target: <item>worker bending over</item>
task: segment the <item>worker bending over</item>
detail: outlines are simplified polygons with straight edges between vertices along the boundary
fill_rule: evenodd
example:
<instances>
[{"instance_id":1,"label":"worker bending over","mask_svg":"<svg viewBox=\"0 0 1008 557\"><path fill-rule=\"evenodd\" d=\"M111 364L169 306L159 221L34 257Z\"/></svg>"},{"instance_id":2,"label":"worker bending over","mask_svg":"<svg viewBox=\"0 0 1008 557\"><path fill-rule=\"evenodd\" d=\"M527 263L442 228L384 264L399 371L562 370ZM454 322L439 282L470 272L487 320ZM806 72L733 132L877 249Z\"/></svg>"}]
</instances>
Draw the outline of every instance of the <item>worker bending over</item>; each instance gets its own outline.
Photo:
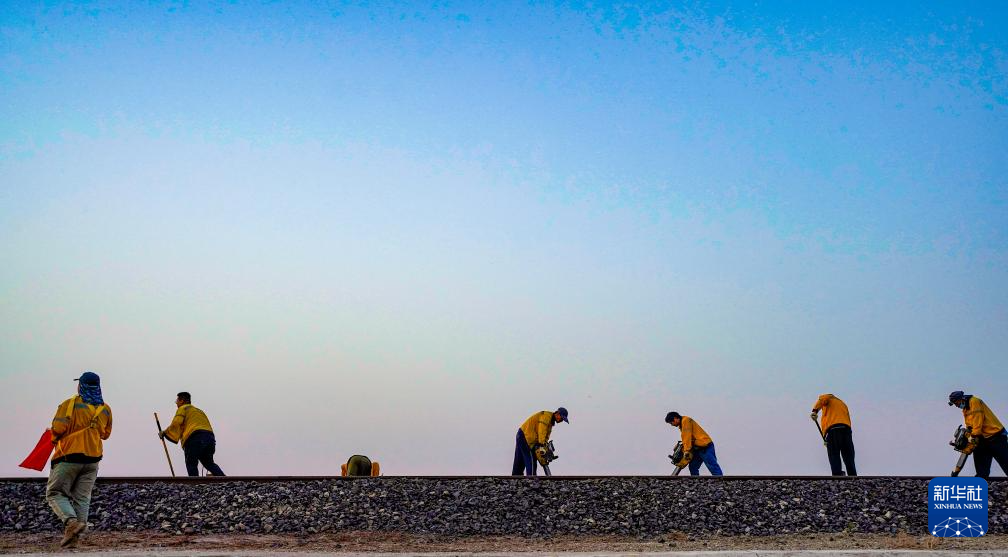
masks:
<instances>
[{"instance_id":1,"label":"worker bending over","mask_svg":"<svg viewBox=\"0 0 1008 557\"><path fill-rule=\"evenodd\" d=\"M198 463L201 463L211 476L225 476L224 472L213 460L216 444L214 433L206 414L201 410L191 404L191 395L187 392L179 392L176 401L177 411L170 425L160 433L160 437L175 443L181 442L185 456L186 467L189 476L199 476Z\"/></svg>"},{"instance_id":2,"label":"worker bending over","mask_svg":"<svg viewBox=\"0 0 1008 557\"><path fill-rule=\"evenodd\" d=\"M512 475L523 475L536 476L537 464L542 464L547 451L546 447L554 425L561 422L569 422L567 408L561 407L554 411L543 411L535 413L526 420L517 431L515 454L512 471Z\"/></svg>"},{"instance_id":3,"label":"worker bending over","mask_svg":"<svg viewBox=\"0 0 1008 557\"><path fill-rule=\"evenodd\" d=\"M949 405L962 409L966 428L970 436L970 443L973 447L974 464L977 476L986 479L990 476L992 460L996 460L1004 473L1008 473L1008 434L1002 424L987 405L978 397L971 395L967 395L962 391L954 391L949 396Z\"/></svg>"},{"instance_id":4,"label":"worker bending over","mask_svg":"<svg viewBox=\"0 0 1008 557\"><path fill-rule=\"evenodd\" d=\"M676 466L688 466L691 475L699 475L700 463L705 464L711 475L720 477L723 473L717 461L714 444L711 438L695 420L688 416L682 416L674 410L666 415L665 422L681 429L681 436L683 448L683 459Z\"/></svg>"},{"instance_id":5,"label":"worker bending over","mask_svg":"<svg viewBox=\"0 0 1008 557\"><path fill-rule=\"evenodd\" d=\"M61 547L68 548L76 546L81 533L86 529L92 493L103 454L103 441L109 439L112 429L112 416L110 408L103 400L99 376L87 370L78 378L78 394L66 400L60 404L52 421L51 434L55 444L46 492L46 500L64 527L64 535L61 541Z\"/></svg>"},{"instance_id":6,"label":"worker bending over","mask_svg":"<svg viewBox=\"0 0 1008 557\"><path fill-rule=\"evenodd\" d=\"M380 466L378 462L370 460L367 456L361 455L353 455L346 464L341 465L341 476L353 476L376 477L380 475Z\"/></svg>"},{"instance_id":7,"label":"worker bending over","mask_svg":"<svg viewBox=\"0 0 1008 557\"><path fill-rule=\"evenodd\" d=\"M855 461L855 451L852 438L852 431L850 414L847 405L840 399L831 394L821 394L812 408L811 416L813 420L817 419L819 410L823 411L820 423L826 445L828 458L831 469L831 474L835 476L844 476L844 469L841 465L841 457L846 470L846 476L857 476Z\"/></svg>"}]
</instances>

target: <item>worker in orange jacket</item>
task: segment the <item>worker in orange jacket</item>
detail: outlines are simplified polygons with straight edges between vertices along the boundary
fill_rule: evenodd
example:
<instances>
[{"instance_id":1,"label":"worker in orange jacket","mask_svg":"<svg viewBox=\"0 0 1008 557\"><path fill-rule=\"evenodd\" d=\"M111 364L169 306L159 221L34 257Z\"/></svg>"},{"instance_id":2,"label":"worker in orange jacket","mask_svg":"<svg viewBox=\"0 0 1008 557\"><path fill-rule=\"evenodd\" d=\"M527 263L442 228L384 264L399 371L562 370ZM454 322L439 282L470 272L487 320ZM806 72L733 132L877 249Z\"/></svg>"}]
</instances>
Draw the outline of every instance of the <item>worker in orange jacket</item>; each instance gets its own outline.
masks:
<instances>
[{"instance_id":1,"label":"worker in orange jacket","mask_svg":"<svg viewBox=\"0 0 1008 557\"><path fill-rule=\"evenodd\" d=\"M967 430L970 436L970 443L973 447L974 465L977 477L987 479L990 475L992 460L996 460L1004 473L1008 473L1008 434L1000 421L988 406L978 397L966 394L962 391L954 391L949 396L949 406L955 406L962 410Z\"/></svg>"},{"instance_id":2,"label":"worker in orange jacket","mask_svg":"<svg viewBox=\"0 0 1008 557\"><path fill-rule=\"evenodd\" d=\"M821 429L827 449L827 453L832 475L837 476L844 476L844 469L841 465L841 457L845 466L847 476L857 476L855 461L855 451L852 438L852 428L849 410L846 404L840 399L832 394L821 394L812 408L811 417L815 421L818 417L818 412L822 409Z\"/></svg>"},{"instance_id":3,"label":"worker in orange jacket","mask_svg":"<svg viewBox=\"0 0 1008 557\"><path fill-rule=\"evenodd\" d=\"M380 464L363 455L353 455L348 459L347 463L341 465L341 476L345 477L352 476L356 476L375 477L380 476Z\"/></svg>"},{"instance_id":4,"label":"worker in orange jacket","mask_svg":"<svg viewBox=\"0 0 1008 557\"><path fill-rule=\"evenodd\" d=\"M563 406L554 411L546 410L533 414L521 425L517 432L515 454L512 471L512 475L523 475L535 476L537 471L537 465L542 463L547 451L546 447L554 425L561 422L569 423L568 410Z\"/></svg>"},{"instance_id":5,"label":"worker in orange jacket","mask_svg":"<svg viewBox=\"0 0 1008 557\"><path fill-rule=\"evenodd\" d=\"M700 464L705 464L712 476L722 476L723 472L717 460L714 444L711 438L701 426L691 417L681 415L673 410L666 415L665 422L674 427L680 428L684 459L675 465L688 467L691 475L699 475Z\"/></svg>"}]
</instances>

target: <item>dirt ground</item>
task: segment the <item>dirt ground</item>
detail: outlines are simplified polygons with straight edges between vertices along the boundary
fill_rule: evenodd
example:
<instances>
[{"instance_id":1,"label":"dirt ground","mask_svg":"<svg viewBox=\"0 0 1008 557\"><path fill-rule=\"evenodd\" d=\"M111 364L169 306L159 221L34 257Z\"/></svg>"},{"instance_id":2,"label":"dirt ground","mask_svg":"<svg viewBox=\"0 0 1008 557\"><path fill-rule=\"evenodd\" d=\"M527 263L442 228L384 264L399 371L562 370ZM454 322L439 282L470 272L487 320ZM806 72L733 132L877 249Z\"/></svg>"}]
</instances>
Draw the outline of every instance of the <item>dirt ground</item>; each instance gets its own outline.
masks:
<instances>
[{"instance_id":1,"label":"dirt ground","mask_svg":"<svg viewBox=\"0 0 1008 557\"><path fill-rule=\"evenodd\" d=\"M225 550L329 551L348 552L522 552L527 551L550 552L576 551L585 552L644 552L705 550L868 549L921 549L976 550L1008 549L1008 535L990 535L975 539L947 539L943 541L929 536L856 534L849 533L797 535L769 537L734 536L698 537L675 533L656 539L642 540L634 538L577 536L560 536L538 540L514 537L440 537L382 532L350 532L304 536L289 535L171 535L157 532L143 533L122 533L94 532L85 534L77 550L83 551L165 549L210 551ZM48 552L58 549L59 534L43 534L0 533L0 553Z\"/></svg>"}]
</instances>

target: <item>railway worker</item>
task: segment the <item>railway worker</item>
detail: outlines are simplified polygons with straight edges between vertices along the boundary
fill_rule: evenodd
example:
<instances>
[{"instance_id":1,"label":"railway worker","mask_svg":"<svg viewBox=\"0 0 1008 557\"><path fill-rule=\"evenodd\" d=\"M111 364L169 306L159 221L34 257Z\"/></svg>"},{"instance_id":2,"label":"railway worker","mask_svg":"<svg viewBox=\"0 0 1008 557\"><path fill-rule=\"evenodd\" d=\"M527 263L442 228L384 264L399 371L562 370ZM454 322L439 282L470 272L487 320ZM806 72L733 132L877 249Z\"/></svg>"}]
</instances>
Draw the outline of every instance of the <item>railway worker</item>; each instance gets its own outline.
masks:
<instances>
[{"instance_id":1,"label":"railway worker","mask_svg":"<svg viewBox=\"0 0 1008 557\"><path fill-rule=\"evenodd\" d=\"M341 476L353 476L376 477L380 475L380 466L378 462L370 460L367 456L361 455L353 455L346 464L341 465Z\"/></svg>"},{"instance_id":2,"label":"railway worker","mask_svg":"<svg viewBox=\"0 0 1008 557\"><path fill-rule=\"evenodd\" d=\"M214 461L216 442L212 427L205 413L191 404L191 394L187 392L179 392L176 401L177 411L170 425L164 430L160 432L160 437L174 443L182 443L187 471L189 476L199 476L198 463L202 463L208 474L215 476L225 476L224 472Z\"/></svg>"},{"instance_id":3,"label":"railway worker","mask_svg":"<svg viewBox=\"0 0 1008 557\"><path fill-rule=\"evenodd\" d=\"M543 410L532 415L521 425L517 432L515 454L512 471L512 475L523 475L535 476L537 471L537 464L541 463L547 451L546 447L554 425L563 422L569 423L568 410L562 406L555 411Z\"/></svg>"},{"instance_id":4,"label":"railway worker","mask_svg":"<svg viewBox=\"0 0 1008 557\"><path fill-rule=\"evenodd\" d=\"M704 463L712 476L722 476L723 473L717 461L714 444L711 438L695 420L688 416L683 416L673 410L666 415L665 422L674 427L680 428L684 457L677 466L688 466L691 476L699 475L700 464Z\"/></svg>"},{"instance_id":5,"label":"railway worker","mask_svg":"<svg viewBox=\"0 0 1008 557\"><path fill-rule=\"evenodd\" d=\"M51 468L46 491L46 501L65 527L61 547L67 548L76 546L82 532L86 529L92 492L97 476L99 465L103 455L103 441L110 437L112 429L112 415L110 407L103 401L99 375L86 370L77 380L78 394L62 402L57 409L51 425L51 433L55 446L51 461Z\"/></svg>"},{"instance_id":6,"label":"railway worker","mask_svg":"<svg viewBox=\"0 0 1008 557\"><path fill-rule=\"evenodd\" d=\"M986 404L976 396L966 394L962 391L953 391L949 396L948 405L962 409L966 428L970 436L970 443L975 446L972 452L977 477L987 479L990 475L992 460L996 460L1004 473L1008 473L1008 435L1003 425Z\"/></svg>"},{"instance_id":7,"label":"railway worker","mask_svg":"<svg viewBox=\"0 0 1008 557\"><path fill-rule=\"evenodd\" d=\"M847 476L856 476L855 455L850 414L847 406L843 401L832 394L822 394L818 398L812 409L810 416L814 420L818 419L818 411L823 411L820 423L821 430L826 444L828 459L832 476L843 476L845 467ZM844 467L841 466L841 457Z\"/></svg>"}]
</instances>

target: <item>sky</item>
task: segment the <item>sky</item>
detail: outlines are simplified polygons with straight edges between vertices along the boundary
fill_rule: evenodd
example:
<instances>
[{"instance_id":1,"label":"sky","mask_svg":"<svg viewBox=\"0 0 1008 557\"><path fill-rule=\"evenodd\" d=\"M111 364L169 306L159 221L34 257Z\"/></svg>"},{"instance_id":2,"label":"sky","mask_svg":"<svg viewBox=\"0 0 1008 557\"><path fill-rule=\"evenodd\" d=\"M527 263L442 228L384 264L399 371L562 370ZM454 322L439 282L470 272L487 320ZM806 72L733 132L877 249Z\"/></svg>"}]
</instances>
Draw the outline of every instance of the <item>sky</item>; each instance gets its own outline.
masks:
<instances>
[{"instance_id":1,"label":"sky","mask_svg":"<svg viewBox=\"0 0 1008 557\"><path fill-rule=\"evenodd\" d=\"M0 401L0 476L42 476L18 467L85 369L99 373L115 422L100 469L103 475L167 475L152 413L170 420L177 391L189 391L214 424L218 462L229 475L334 475L351 454L367 454L389 475L509 474L517 428L532 412L566 406L572 423L556 426L554 474L668 474L677 432L662 421L670 409L693 417L711 434L725 474L828 475L826 453L808 414L819 393L835 393L851 407L858 468L862 475L946 475L958 456L947 445L962 415L945 404L952 389L975 393L1008 421L1008 7L994 3L810 5L806 3L532 3L14 2L0 10Z\"/></svg>"}]
</instances>

